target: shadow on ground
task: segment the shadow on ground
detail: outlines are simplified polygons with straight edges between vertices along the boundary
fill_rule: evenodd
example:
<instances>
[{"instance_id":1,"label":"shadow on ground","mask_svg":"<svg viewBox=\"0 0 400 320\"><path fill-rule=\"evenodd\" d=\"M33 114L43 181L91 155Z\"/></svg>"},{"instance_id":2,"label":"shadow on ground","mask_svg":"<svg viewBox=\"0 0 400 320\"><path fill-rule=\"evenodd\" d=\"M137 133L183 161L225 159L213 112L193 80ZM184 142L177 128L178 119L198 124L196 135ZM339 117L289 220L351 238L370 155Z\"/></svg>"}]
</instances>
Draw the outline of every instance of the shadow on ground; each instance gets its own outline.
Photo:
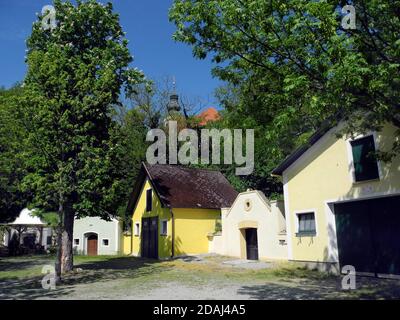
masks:
<instances>
[{"instance_id":1,"label":"shadow on ground","mask_svg":"<svg viewBox=\"0 0 400 320\"><path fill-rule=\"evenodd\" d=\"M37 266L41 266L48 263L52 261L52 258L46 255L41 255L43 256L31 256L9 257L0 259L0 272L4 272L20 270L27 269Z\"/></svg>"},{"instance_id":2,"label":"shadow on ground","mask_svg":"<svg viewBox=\"0 0 400 320\"><path fill-rule=\"evenodd\" d=\"M54 290L46 290L42 288L42 283L43 275L28 279L22 279L14 277L2 278L0 285L0 299L30 299L47 298L60 299L74 292L74 286L80 284L86 284L103 282L118 279L118 280L129 279L149 275L155 275L160 272L166 270L166 266L162 266L158 260L143 259L132 257L123 257L119 258L111 257L100 261L82 262L75 265L75 271L67 274L63 275L62 284ZM3 271L8 271L42 265L37 261L17 261L12 260L8 261L1 261L1 267Z\"/></svg>"},{"instance_id":3,"label":"shadow on ground","mask_svg":"<svg viewBox=\"0 0 400 320\"><path fill-rule=\"evenodd\" d=\"M369 277L357 277L356 290L343 290L341 286L341 277L333 277L324 279L307 279L283 281L282 283L269 283L262 285L251 285L243 286L238 290L237 294L246 296L251 299L260 300L309 300L332 299L385 299L400 299L400 281L396 280L371 278Z\"/></svg>"}]
</instances>

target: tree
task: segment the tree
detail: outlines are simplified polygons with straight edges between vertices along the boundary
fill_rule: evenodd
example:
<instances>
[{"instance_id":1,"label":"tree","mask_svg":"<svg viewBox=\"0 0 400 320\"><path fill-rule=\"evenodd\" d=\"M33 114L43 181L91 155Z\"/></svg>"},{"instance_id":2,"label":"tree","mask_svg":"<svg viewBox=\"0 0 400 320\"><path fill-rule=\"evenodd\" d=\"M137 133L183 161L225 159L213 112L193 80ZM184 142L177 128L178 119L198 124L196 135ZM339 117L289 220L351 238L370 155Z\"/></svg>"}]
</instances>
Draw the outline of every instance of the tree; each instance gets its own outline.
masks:
<instances>
[{"instance_id":1,"label":"tree","mask_svg":"<svg viewBox=\"0 0 400 320\"><path fill-rule=\"evenodd\" d=\"M209 54L216 65L212 73L226 82L237 91L239 103L227 107L233 117L238 116L241 122L253 122L257 128L261 128L260 134L275 162L286 155L327 119L331 119L331 126L339 119L349 120L345 131L352 132L380 129L384 123L390 122L400 129L399 87L400 83L400 43L398 33L400 26L400 3L396 1L363 0L359 1L257 0L215 0L211 1L189 0L175 0L170 12L170 19L178 27L173 38L192 46L194 56L203 60ZM356 30L343 29L341 9L345 4L354 5L357 19ZM396 140L390 153L381 156L389 159L400 152L400 139Z\"/></svg>"},{"instance_id":2,"label":"tree","mask_svg":"<svg viewBox=\"0 0 400 320\"><path fill-rule=\"evenodd\" d=\"M27 41L28 50L27 57L28 70L24 83L24 95L20 100L22 110L20 115L29 131L26 141L29 147L25 158L29 172L24 179L25 190L32 190L33 198L30 205L42 211L59 212L58 247L56 269L57 277L73 268L72 242L74 217L91 216L99 216L109 220L124 197L124 181L123 148L120 143L122 136L121 126L115 120L115 106L119 104L120 95L124 92L129 93L133 86L145 80L142 73L129 67L132 60L117 14L113 13L112 3L104 5L91 0L85 2L77 1L76 7L69 1L54 0L57 26L53 29L43 28L41 15L33 25L31 35Z\"/></svg>"},{"instance_id":3,"label":"tree","mask_svg":"<svg viewBox=\"0 0 400 320\"><path fill-rule=\"evenodd\" d=\"M127 205L137 176L139 173L142 163L145 159L146 151L148 143L146 141L146 134L148 129L145 124L145 115L136 108L132 109L125 108L127 106L122 106L120 114L121 132L120 140L122 161L122 171L124 173L121 185L121 199L117 210L118 216L122 218L126 228L131 225L131 212L126 212Z\"/></svg>"},{"instance_id":4,"label":"tree","mask_svg":"<svg viewBox=\"0 0 400 320\"><path fill-rule=\"evenodd\" d=\"M4 223L12 221L17 217L21 210L25 207L29 194L22 191L21 187L21 183L26 173L21 155L24 149L23 142L26 132L19 119L15 117L15 110L18 106L15 102L18 97L22 94L23 90L18 84L9 90L0 89L0 223Z\"/></svg>"},{"instance_id":5,"label":"tree","mask_svg":"<svg viewBox=\"0 0 400 320\"><path fill-rule=\"evenodd\" d=\"M153 80L145 84L140 84L136 86L129 97L131 107L139 110L144 116L145 125L150 129L157 128L163 125L163 120L170 116L168 113L167 106L170 100L170 96L175 93L177 90L174 78L170 76L167 76L160 79ZM207 101L205 101L199 97L179 93L179 102L182 114L186 120L192 117L206 105Z\"/></svg>"}]
</instances>

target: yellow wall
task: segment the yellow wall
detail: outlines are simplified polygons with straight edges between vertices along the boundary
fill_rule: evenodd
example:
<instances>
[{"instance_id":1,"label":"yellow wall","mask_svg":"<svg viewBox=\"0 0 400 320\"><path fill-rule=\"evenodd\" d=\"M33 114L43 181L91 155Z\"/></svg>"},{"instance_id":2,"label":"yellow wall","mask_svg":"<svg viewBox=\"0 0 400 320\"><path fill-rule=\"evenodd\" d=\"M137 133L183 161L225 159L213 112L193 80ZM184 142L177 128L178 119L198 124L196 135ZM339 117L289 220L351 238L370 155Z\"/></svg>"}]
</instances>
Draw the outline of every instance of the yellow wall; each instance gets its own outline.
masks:
<instances>
[{"instance_id":1,"label":"yellow wall","mask_svg":"<svg viewBox=\"0 0 400 320\"><path fill-rule=\"evenodd\" d=\"M379 181L360 182L356 183L352 182L351 167L351 151L347 137L337 139L334 134L335 129L323 137L313 146L296 162L283 173L283 177L285 196L285 207L288 224L289 259L307 261L337 261L337 257L332 252L332 241L336 239L334 221L330 203L351 199L358 199L390 194L400 193L400 159L398 155L391 163L387 164L380 162L381 177ZM297 211L315 211L317 233L316 237L296 237L297 219L296 215ZM395 128L388 124L381 132L376 134L377 149L388 150L392 145Z\"/></svg>"},{"instance_id":2,"label":"yellow wall","mask_svg":"<svg viewBox=\"0 0 400 320\"><path fill-rule=\"evenodd\" d=\"M220 218L220 210L202 209L192 209L172 208L175 220L175 256L179 255L204 253L208 253L208 241L207 234L215 230L216 220ZM140 246L141 242L140 237L134 234L135 223L139 222L141 231L141 223L142 217L152 217L159 216L158 237L158 248L159 258L167 258L171 256L172 252L172 220L169 208L163 208L157 195L153 189L153 204L151 212L146 212L146 191L152 186L147 179L144 184L132 217L132 253L140 257ZM168 219L167 236L160 235L161 223L162 219Z\"/></svg>"},{"instance_id":3,"label":"yellow wall","mask_svg":"<svg viewBox=\"0 0 400 320\"><path fill-rule=\"evenodd\" d=\"M220 219L222 211L214 209L190 209L174 208L173 212L175 220L175 255L193 254L208 253L208 233L215 231L216 221Z\"/></svg>"},{"instance_id":4,"label":"yellow wall","mask_svg":"<svg viewBox=\"0 0 400 320\"><path fill-rule=\"evenodd\" d=\"M121 250L122 254L126 255L130 255L132 252L132 237L133 236L129 235L122 234L121 239L122 246Z\"/></svg>"},{"instance_id":5,"label":"yellow wall","mask_svg":"<svg viewBox=\"0 0 400 320\"><path fill-rule=\"evenodd\" d=\"M158 253L160 258L165 258L171 256L171 230L172 232L171 217L168 208L163 208L159 199L157 195L153 189L152 193L153 197L152 206L152 212L146 212L146 191L151 188L152 188L150 183L147 179L143 185L142 190L140 194L139 199L134 209L134 213L132 219L132 253L135 255L140 256L140 243L141 245L140 236L135 236L134 231L135 223L139 221L140 227L140 233L142 230L142 217L153 217L158 216L159 218ZM168 231L167 236L160 235L160 227L161 219L168 219L168 225L167 229Z\"/></svg>"}]
</instances>

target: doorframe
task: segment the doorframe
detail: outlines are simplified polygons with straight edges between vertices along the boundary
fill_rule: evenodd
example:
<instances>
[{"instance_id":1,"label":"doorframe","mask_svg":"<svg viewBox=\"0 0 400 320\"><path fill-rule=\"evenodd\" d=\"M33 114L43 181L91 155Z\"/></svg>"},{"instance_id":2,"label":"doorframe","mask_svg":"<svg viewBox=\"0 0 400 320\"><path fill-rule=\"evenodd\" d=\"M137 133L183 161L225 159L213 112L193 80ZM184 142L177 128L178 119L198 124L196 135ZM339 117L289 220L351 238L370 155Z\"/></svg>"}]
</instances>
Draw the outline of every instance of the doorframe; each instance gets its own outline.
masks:
<instances>
[{"instance_id":1,"label":"doorframe","mask_svg":"<svg viewBox=\"0 0 400 320\"><path fill-rule=\"evenodd\" d=\"M257 229L257 240L259 243L258 236L258 222L253 220L243 220L238 223L239 238L240 248L240 259L247 259L246 237L245 230L245 229L252 228Z\"/></svg>"},{"instance_id":2,"label":"doorframe","mask_svg":"<svg viewBox=\"0 0 400 320\"><path fill-rule=\"evenodd\" d=\"M99 255L99 236L98 232L92 231L88 231L83 233L83 237L84 241L83 246L84 255L88 255L88 236L92 234L98 235L97 236L97 255Z\"/></svg>"},{"instance_id":3,"label":"doorframe","mask_svg":"<svg viewBox=\"0 0 400 320\"><path fill-rule=\"evenodd\" d=\"M334 199L324 201L325 212L327 221L327 227L328 241L327 245L328 251L328 262L337 263L340 269L339 272L341 272L341 267L339 259L337 239L337 235L335 214L335 210L334 208L335 204L339 204L349 202L353 202L367 200L371 200L375 199L391 197L400 196L400 191L396 191L393 193L383 192L373 193L356 197L351 197L347 198L345 197Z\"/></svg>"},{"instance_id":4,"label":"doorframe","mask_svg":"<svg viewBox=\"0 0 400 320\"><path fill-rule=\"evenodd\" d=\"M139 234L140 240L140 256L143 257L143 245L144 247L143 237L144 231L143 233L144 227L144 219L148 220L149 222L149 231L152 223L152 219L155 219L156 221L156 236L155 249L156 257L153 259L159 259L159 236L160 238L159 231L159 223L160 221L159 216L152 216L148 217L142 217L140 223L141 223L140 236ZM150 243L149 246L150 248Z\"/></svg>"},{"instance_id":5,"label":"doorframe","mask_svg":"<svg viewBox=\"0 0 400 320\"><path fill-rule=\"evenodd\" d=\"M245 242L246 243L245 248L245 258L246 260L259 261L260 257L259 252L259 245L258 226L257 228L253 227L249 227L249 228L242 229L244 230ZM247 251L248 246L247 239L246 235L248 230L250 230L251 228L252 232L255 232L256 238L257 255L257 259L249 259L248 256L248 249Z\"/></svg>"},{"instance_id":6,"label":"doorframe","mask_svg":"<svg viewBox=\"0 0 400 320\"><path fill-rule=\"evenodd\" d=\"M246 229L255 229L257 234L257 246L258 256L258 260L260 260L259 243L258 224L256 223L257 224L247 227L248 226L239 228L240 246L240 259L248 260L247 259L247 248L246 233Z\"/></svg>"}]
</instances>

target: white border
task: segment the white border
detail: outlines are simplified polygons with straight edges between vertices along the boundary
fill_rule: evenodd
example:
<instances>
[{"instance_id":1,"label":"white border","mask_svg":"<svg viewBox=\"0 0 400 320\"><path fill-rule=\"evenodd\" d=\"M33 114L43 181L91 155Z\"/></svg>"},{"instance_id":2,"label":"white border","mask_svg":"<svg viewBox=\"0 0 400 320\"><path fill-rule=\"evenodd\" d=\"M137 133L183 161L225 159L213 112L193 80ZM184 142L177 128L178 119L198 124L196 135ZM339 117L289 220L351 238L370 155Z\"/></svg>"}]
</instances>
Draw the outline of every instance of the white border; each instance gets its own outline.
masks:
<instances>
[{"instance_id":1,"label":"white border","mask_svg":"<svg viewBox=\"0 0 400 320\"><path fill-rule=\"evenodd\" d=\"M159 220L160 222L160 235L163 236L167 236L168 234L168 219L161 219ZM166 222L166 228L165 233L162 233L162 223L165 222Z\"/></svg>"},{"instance_id":2,"label":"white border","mask_svg":"<svg viewBox=\"0 0 400 320\"><path fill-rule=\"evenodd\" d=\"M133 232L134 230L133 235L136 237L140 237L140 222L138 221L134 221L134 222L133 226L134 224L133 230L134 228ZM136 224L138 227L138 233L136 233Z\"/></svg>"},{"instance_id":3,"label":"white border","mask_svg":"<svg viewBox=\"0 0 400 320\"><path fill-rule=\"evenodd\" d=\"M108 238L102 238L101 245L103 247L108 247L106 248L110 247L110 239ZM106 245L102 242L105 240L109 241L108 242L108 244Z\"/></svg>"},{"instance_id":4,"label":"white border","mask_svg":"<svg viewBox=\"0 0 400 320\"><path fill-rule=\"evenodd\" d=\"M379 151L379 145L377 137L377 133L375 131L371 131L364 134L360 134L354 137L347 138L346 141L346 145L348 157L348 165L350 169L350 180L352 184L352 185L356 185L364 183L366 183L374 181L381 181L383 176L381 163L378 159L377 161L378 173L379 178L377 179L366 180L360 181L356 181L355 176L355 172L353 155L351 142L357 141L357 140L371 136L373 137L373 139L375 151Z\"/></svg>"},{"instance_id":5,"label":"white border","mask_svg":"<svg viewBox=\"0 0 400 320\"><path fill-rule=\"evenodd\" d=\"M284 201L285 212L286 228L286 237L288 248L288 258L289 260L293 259L292 239L291 226L291 217L289 203L289 196L288 183L286 175L283 175L283 181Z\"/></svg>"},{"instance_id":6,"label":"white border","mask_svg":"<svg viewBox=\"0 0 400 320\"><path fill-rule=\"evenodd\" d=\"M97 255L99 255L99 233L95 231L85 231L87 232L83 232L83 250L82 250L86 256L88 254L87 249L87 238L89 238L85 235L90 234L96 234L97 236Z\"/></svg>"},{"instance_id":7,"label":"white border","mask_svg":"<svg viewBox=\"0 0 400 320\"><path fill-rule=\"evenodd\" d=\"M296 225L295 229L297 234L299 231L299 222L298 215L301 214L314 213L315 229L315 235L306 235L302 236L300 235L295 237L317 237L319 232L318 233L317 211L314 207L314 209L302 210L295 211L293 212L296 218Z\"/></svg>"},{"instance_id":8,"label":"white border","mask_svg":"<svg viewBox=\"0 0 400 320\"><path fill-rule=\"evenodd\" d=\"M146 213L154 211L153 210L153 188L149 187L151 188L147 188L146 191L145 200L146 198L145 205L145 211ZM149 211L147 211L147 193L150 189L151 191L151 210Z\"/></svg>"}]
</instances>

